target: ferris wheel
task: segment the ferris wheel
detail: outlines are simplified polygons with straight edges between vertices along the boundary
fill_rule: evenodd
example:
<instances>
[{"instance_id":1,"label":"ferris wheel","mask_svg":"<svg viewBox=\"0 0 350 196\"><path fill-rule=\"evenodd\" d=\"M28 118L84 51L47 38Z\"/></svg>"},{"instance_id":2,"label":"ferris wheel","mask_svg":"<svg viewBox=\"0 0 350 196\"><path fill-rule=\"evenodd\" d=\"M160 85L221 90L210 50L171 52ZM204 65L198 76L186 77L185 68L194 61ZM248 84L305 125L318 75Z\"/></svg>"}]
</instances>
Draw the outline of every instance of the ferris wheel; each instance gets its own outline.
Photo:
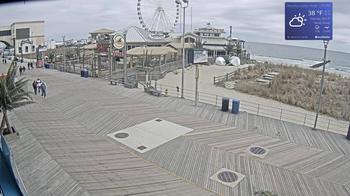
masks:
<instances>
[{"instance_id":1,"label":"ferris wheel","mask_svg":"<svg viewBox=\"0 0 350 196\"><path fill-rule=\"evenodd\" d=\"M166 34L174 31L179 21L180 13L180 5L175 3L175 0L138 0L137 7L137 13L140 24L142 28L150 32L158 34L161 33Z\"/></svg>"}]
</instances>

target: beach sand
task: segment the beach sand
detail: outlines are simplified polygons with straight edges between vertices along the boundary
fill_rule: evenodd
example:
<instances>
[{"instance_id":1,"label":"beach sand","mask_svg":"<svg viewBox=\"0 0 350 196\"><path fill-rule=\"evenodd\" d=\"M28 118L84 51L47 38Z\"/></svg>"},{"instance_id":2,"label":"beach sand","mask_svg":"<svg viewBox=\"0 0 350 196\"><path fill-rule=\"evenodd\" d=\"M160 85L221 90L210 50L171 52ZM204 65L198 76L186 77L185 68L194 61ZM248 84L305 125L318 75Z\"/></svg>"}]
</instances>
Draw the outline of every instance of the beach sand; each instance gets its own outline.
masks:
<instances>
[{"instance_id":1,"label":"beach sand","mask_svg":"<svg viewBox=\"0 0 350 196\"><path fill-rule=\"evenodd\" d=\"M305 118L305 114L307 114L307 120L306 124L312 126L314 122L315 116L315 112L308 111L298 107L293 106L269 99L264 98L251 95L239 92L232 89L226 89L222 87L216 86L213 84L213 80L214 76L219 76L231 72L240 68L248 67L250 65L231 66L203 65L198 66L200 70L199 83L199 92L207 93L217 95L224 97L239 99L242 102L252 102L252 105L256 105L260 104L262 106L259 108L259 112L268 114L272 112L275 113L274 116L279 116L280 107L284 110L290 110L285 112L286 117L288 115L294 118L294 120L301 123L298 124L303 124ZM327 116L320 115L319 122L320 128L322 125L322 129L327 129L328 125L329 119L331 119L331 124L328 130L343 134L347 132L347 126L348 122L337 120ZM168 88L177 86L181 87L181 68L177 74L169 73L162 79L156 82L162 90ZM195 67L193 66L186 69L185 74L185 80L184 89L195 90ZM342 127L341 130L344 128L344 131L339 131L335 131L341 123ZM221 104L221 100L219 100L217 104ZM186 99L186 90L184 96ZM273 110L269 108L274 107ZM251 108L255 111L257 109ZM334 127L334 130L331 128Z\"/></svg>"}]
</instances>

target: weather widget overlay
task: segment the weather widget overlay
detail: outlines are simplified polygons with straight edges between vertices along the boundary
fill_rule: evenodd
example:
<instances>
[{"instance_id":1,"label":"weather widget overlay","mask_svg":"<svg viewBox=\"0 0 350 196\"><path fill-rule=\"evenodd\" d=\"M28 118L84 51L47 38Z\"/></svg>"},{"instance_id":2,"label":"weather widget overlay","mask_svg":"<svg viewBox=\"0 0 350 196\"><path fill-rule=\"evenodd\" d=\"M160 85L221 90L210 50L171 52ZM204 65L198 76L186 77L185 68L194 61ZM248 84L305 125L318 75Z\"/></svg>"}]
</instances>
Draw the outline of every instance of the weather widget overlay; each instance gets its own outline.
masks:
<instances>
[{"instance_id":1,"label":"weather widget overlay","mask_svg":"<svg viewBox=\"0 0 350 196\"><path fill-rule=\"evenodd\" d=\"M332 2L287 2L285 5L285 39L288 40L332 40L333 36L333 29L332 24L333 16L332 18L333 10L333 6Z\"/></svg>"}]
</instances>

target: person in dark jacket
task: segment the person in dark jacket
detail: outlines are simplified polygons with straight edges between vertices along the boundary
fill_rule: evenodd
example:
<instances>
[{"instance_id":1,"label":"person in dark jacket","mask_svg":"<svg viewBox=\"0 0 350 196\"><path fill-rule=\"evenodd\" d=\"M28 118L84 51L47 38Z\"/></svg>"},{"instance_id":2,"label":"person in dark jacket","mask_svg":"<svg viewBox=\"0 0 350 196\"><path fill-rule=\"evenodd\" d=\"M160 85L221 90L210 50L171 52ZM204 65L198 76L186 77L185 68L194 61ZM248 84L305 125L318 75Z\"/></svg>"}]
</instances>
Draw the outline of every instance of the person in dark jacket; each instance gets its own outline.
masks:
<instances>
[{"instance_id":1,"label":"person in dark jacket","mask_svg":"<svg viewBox=\"0 0 350 196\"><path fill-rule=\"evenodd\" d=\"M37 83L35 79L32 84L35 95L37 95Z\"/></svg>"}]
</instances>

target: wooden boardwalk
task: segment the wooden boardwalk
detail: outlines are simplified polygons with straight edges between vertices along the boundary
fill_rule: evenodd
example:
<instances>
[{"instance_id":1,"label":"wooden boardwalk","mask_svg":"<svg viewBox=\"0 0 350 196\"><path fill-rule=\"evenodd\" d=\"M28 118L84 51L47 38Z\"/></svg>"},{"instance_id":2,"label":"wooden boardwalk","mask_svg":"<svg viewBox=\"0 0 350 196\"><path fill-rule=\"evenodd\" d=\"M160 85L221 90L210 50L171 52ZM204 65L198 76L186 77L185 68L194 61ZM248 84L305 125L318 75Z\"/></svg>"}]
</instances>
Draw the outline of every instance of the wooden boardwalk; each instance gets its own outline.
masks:
<instances>
[{"instance_id":1,"label":"wooden boardwalk","mask_svg":"<svg viewBox=\"0 0 350 196\"><path fill-rule=\"evenodd\" d=\"M34 97L38 103L18 109L11 117L21 135L20 139L10 141L14 154L14 158L30 195L187 195L252 195L256 191L267 190L281 195L302 196L337 195L350 195L350 142L342 135L322 131L314 131L307 127L244 113L237 115L221 112L214 106L203 104L195 108L192 101L168 97L154 97L143 93L141 89L127 89L117 86L111 86L102 80L81 78L76 75L47 70L35 70L27 75L32 79L39 77L48 83L48 97L44 100L38 96ZM194 129L191 133L173 140L144 154L140 154L107 137L108 134L158 117ZM227 168L243 174L245 177L234 189L208 179L221 168ZM255 157L246 152L249 145L257 145L269 149L268 155L263 159Z\"/></svg>"}]
</instances>

